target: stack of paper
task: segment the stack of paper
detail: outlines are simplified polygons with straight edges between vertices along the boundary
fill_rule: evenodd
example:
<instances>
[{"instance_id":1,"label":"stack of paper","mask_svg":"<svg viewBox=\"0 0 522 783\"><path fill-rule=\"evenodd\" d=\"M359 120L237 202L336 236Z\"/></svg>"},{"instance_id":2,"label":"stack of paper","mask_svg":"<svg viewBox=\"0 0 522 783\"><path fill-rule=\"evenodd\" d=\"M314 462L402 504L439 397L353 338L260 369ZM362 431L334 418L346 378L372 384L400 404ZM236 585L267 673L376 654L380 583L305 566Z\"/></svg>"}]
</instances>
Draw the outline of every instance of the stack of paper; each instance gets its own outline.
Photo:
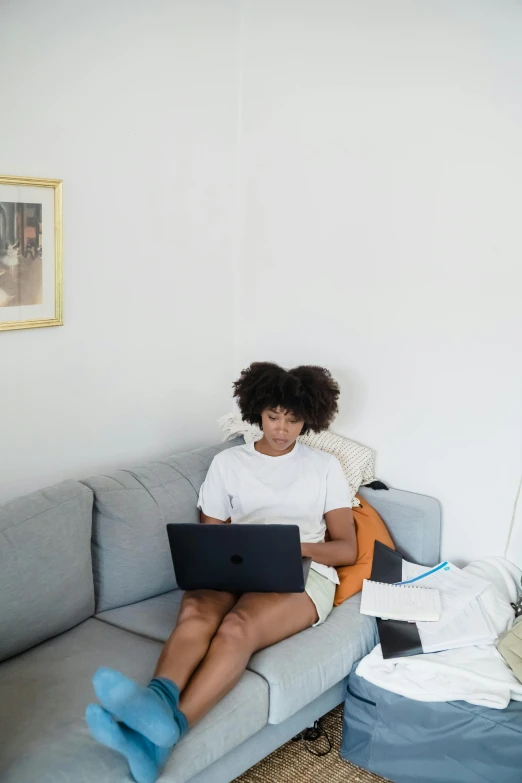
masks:
<instances>
[{"instance_id":1,"label":"stack of paper","mask_svg":"<svg viewBox=\"0 0 522 783\"><path fill-rule=\"evenodd\" d=\"M430 587L439 591L441 602L441 615L438 622L416 622L424 652L429 653L469 646L494 643L497 636L481 603L480 595L491 583L463 571L446 561L432 569L403 561L403 581L398 584Z\"/></svg>"},{"instance_id":2,"label":"stack of paper","mask_svg":"<svg viewBox=\"0 0 522 783\"><path fill-rule=\"evenodd\" d=\"M476 645L492 644L497 637L488 617L482 607L480 597L473 599L469 604L461 609L457 617L447 622L441 621L434 623L417 623L424 653L430 653Z\"/></svg>"}]
</instances>

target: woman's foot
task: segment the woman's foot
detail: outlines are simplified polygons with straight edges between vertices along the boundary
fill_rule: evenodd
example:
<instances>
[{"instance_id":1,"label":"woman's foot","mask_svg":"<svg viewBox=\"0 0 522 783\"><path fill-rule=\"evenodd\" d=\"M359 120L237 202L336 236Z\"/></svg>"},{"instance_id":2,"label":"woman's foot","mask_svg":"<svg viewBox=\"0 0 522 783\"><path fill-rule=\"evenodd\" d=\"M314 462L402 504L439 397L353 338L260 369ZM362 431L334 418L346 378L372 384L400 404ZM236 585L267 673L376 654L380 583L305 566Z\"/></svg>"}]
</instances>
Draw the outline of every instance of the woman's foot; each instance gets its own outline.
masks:
<instances>
[{"instance_id":1,"label":"woman's foot","mask_svg":"<svg viewBox=\"0 0 522 783\"><path fill-rule=\"evenodd\" d=\"M178 708L179 692L175 684L168 680L153 680L149 687L141 686L117 671L104 667L98 670L93 678L94 689L103 707L119 721L140 734L155 745L164 748L172 748L188 728L186 718Z\"/></svg>"},{"instance_id":2,"label":"woman's foot","mask_svg":"<svg viewBox=\"0 0 522 783\"><path fill-rule=\"evenodd\" d=\"M155 783L170 754L171 749L157 746L137 731L117 723L107 711L100 706L91 704L86 709L86 720L92 735L96 740L126 757L132 774L137 783Z\"/></svg>"},{"instance_id":3,"label":"woman's foot","mask_svg":"<svg viewBox=\"0 0 522 783\"><path fill-rule=\"evenodd\" d=\"M188 729L187 719L179 709L179 690L173 682L165 678L155 678L145 688L116 671L106 668L100 668L93 678L94 689L103 706L89 705L86 712L86 719L93 737L101 743L126 756L132 774L138 783L155 783L174 746Z\"/></svg>"}]
</instances>

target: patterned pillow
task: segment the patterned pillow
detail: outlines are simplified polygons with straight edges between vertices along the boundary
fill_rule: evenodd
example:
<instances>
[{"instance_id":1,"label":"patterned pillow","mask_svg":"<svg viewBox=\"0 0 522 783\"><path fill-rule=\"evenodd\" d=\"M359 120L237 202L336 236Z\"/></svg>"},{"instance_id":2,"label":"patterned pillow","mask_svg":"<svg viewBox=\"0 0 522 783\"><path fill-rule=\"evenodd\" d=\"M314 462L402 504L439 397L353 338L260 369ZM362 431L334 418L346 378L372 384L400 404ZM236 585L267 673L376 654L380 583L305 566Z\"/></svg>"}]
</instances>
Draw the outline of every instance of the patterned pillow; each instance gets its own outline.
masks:
<instances>
[{"instance_id":1,"label":"patterned pillow","mask_svg":"<svg viewBox=\"0 0 522 783\"><path fill-rule=\"evenodd\" d=\"M355 442L326 430L318 434L311 432L299 437L299 441L305 445L333 454L339 460L351 489L354 506L360 506L356 494L361 486L374 481L374 455L371 450ZM239 412L235 412L221 418L218 423L225 435L224 440L230 439L239 435L243 435L245 442L249 443L261 439L263 433L257 426L244 422Z\"/></svg>"}]
</instances>

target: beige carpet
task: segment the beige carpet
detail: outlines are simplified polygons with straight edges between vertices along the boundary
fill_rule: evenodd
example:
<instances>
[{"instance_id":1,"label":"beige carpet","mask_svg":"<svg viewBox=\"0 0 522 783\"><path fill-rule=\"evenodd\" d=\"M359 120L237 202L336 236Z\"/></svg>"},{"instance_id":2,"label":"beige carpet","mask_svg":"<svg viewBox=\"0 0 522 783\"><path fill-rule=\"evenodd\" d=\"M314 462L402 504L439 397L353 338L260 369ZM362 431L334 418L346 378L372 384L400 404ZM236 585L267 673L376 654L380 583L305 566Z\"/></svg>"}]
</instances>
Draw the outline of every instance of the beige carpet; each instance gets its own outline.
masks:
<instances>
[{"instance_id":1,"label":"beige carpet","mask_svg":"<svg viewBox=\"0 0 522 783\"><path fill-rule=\"evenodd\" d=\"M237 779L234 783L382 783L383 779L342 760L339 756L342 727L342 707L338 707L326 716L322 722L332 742L332 750L324 757L316 757L307 751L302 741L291 741L260 762ZM308 745L314 750L321 751L328 747L323 737Z\"/></svg>"}]
</instances>

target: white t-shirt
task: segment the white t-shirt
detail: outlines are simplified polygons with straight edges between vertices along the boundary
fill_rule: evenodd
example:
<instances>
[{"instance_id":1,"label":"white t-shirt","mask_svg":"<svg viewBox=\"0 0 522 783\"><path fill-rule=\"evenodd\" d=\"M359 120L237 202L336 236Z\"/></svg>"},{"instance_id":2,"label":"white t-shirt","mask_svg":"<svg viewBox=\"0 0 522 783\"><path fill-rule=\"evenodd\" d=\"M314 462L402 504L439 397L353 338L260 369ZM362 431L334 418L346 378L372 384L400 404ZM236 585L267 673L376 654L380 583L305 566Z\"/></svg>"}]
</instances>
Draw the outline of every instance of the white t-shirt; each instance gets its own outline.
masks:
<instances>
[{"instance_id":1,"label":"white t-shirt","mask_svg":"<svg viewBox=\"0 0 522 783\"><path fill-rule=\"evenodd\" d=\"M278 457L270 457L255 450L253 443L231 448L220 453L214 458L200 492L198 506L205 515L224 521L230 518L232 523L263 523L298 524L302 543L313 543L324 542L326 530L324 514L335 509L352 507L350 489L338 460L332 455L296 442L292 452ZM312 568L335 582L339 582L335 568L312 562Z\"/></svg>"}]
</instances>

